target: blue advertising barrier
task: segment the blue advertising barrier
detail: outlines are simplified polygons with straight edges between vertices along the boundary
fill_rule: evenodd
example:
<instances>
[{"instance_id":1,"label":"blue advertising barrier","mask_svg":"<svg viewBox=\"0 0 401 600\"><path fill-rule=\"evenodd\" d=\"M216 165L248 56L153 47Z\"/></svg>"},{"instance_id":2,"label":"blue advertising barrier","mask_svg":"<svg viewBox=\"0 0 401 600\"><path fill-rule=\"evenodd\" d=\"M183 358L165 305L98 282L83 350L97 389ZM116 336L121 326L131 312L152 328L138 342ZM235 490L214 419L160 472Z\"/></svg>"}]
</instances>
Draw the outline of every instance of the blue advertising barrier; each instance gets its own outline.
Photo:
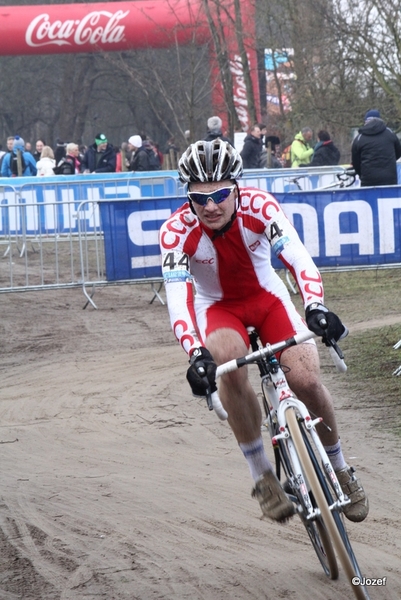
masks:
<instances>
[{"instance_id":1,"label":"blue advertising barrier","mask_svg":"<svg viewBox=\"0 0 401 600\"><path fill-rule=\"evenodd\" d=\"M178 191L177 172L154 172L137 175L130 173L121 173L63 176L45 177L0 178L0 235L31 235L44 234L51 235L79 233L76 210L82 201L88 200L88 204L103 200L134 199L144 197L159 197L177 195ZM94 231L100 226L92 205L87 215L80 215L87 220L86 232ZM10 205L14 210L7 210Z\"/></svg>"},{"instance_id":2,"label":"blue advertising barrier","mask_svg":"<svg viewBox=\"0 0 401 600\"><path fill-rule=\"evenodd\" d=\"M387 186L375 188L362 188L330 191L300 192L289 194L275 194L288 218L293 223L305 245L318 267L340 267L401 264L401 186ZM275 259L272 263L277 267L282 264Z\"/></svg>"},{"instance_id":3,"label":"blue advertising barrier","mask_svg":"<svg viewBox=\"0 0 401 600\"><path fill-rule=\"evenodd\" d=\"M378 188L362 188L330 191L300 192L276 195L289 219L293 223L305 245L319 267L344 267L397 264L401 262L401 185ZM104 232L107 281L161 277L161 264L158 240L158 232L162 223L183 203L183 198L174 197L100 203L101 224ZM283 268L283 264L273 256L273 265L277 268Z\"/></svg>"},{"instance_id":4,"label":"blue advertising barrier","mask_svg":"<svg viewBox=\"0 0 401 600\"><path fill-rule=\"evenodd\" d=\"M126 202L122 201L100 203L100 215L104 238L106 273L107 281L161 277L161 261L158 237L159 230L164 221L183 203L183 198L159 198Z\"/></svg>"},{"instance_id":5,"label":"blue advertising barrier","mask_svg":"<svg viewBox=\"0 0 401 600\"><path fill-rule=\"evenodd\" d=\"M178 180L176 170L142 173L119 173L41 177L0 178L0 235L36 235L40 233L48 235L55 235L78 232L76 210L82 201L93 202L107 200L172 197L182 195L184 191ZM335 174L343 172L343 167L317 167L319 168L246 170L240 184L256 187L277 194L296 191L300 188L305 191L311 191L338 182ZM84 217L87 221L87 231L95 231L98 227L98 220L92 209L90 213ZM401 164L397 164L398 174L401 184ZM6 207L17 204L18 208L9 211ZM53 209L57 202L57 210Z\"/></svg>"}]
</instances>

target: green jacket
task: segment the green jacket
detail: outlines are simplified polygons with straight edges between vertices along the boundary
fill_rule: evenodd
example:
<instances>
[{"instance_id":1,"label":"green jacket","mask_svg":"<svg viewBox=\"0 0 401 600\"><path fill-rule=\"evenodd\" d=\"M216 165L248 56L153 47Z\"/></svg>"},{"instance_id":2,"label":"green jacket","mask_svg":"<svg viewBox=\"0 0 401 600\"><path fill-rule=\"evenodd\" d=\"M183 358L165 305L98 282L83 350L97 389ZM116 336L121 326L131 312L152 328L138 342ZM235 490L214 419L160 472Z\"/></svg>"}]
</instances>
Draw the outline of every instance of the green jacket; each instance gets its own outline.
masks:
<instances>
[{"instance_id":1,"label":"green jacket","mask_svg":"<svg viewBox=\"0 0 401 600\"><path fill-rule=\"evenodd\" d=\"M313 147L309 145L309 143L305 141L301 132L299 132L295 137L291 145L291 167L294 168L298 167L301 165L307 165L311 162L311 158L314 151Z\"/></svg>"}]
</instances>

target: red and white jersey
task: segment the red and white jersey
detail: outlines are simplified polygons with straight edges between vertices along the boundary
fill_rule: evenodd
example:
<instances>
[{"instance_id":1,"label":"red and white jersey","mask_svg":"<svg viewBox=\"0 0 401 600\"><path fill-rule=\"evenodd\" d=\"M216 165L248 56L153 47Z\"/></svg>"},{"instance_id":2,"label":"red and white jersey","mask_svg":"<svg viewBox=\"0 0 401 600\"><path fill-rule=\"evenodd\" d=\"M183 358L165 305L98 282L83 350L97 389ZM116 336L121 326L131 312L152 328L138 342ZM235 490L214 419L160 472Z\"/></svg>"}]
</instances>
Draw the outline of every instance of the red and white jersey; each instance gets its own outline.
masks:
<instances>
[{"instance_id":1,"label":"red and white jersey","mask_svg":"<svg viewBox=\"0 0 401 600\"><path fill-rule=\"evenodd\" d=\"M187 203L177 210L163 225L160 232L160 243L162 254L162 266L171 323L175 335L187 353L204 344L198 322L198 313L215 304L243 303L244 306L255 297L264 297L268 294L278 298L289 299L288 290L271 265L271 249L280 258L286 268L290 270L298 285L305 307L314 302L324 303L322 279L318 270L294 228L285 215L277 201L271 194L254 188L241 188L240 193L240 204L233 225L226 233L214 237L215 233L200 222ZM196 290L195 299L193 293L193 282Z\"/></svg>"}]
</instances>

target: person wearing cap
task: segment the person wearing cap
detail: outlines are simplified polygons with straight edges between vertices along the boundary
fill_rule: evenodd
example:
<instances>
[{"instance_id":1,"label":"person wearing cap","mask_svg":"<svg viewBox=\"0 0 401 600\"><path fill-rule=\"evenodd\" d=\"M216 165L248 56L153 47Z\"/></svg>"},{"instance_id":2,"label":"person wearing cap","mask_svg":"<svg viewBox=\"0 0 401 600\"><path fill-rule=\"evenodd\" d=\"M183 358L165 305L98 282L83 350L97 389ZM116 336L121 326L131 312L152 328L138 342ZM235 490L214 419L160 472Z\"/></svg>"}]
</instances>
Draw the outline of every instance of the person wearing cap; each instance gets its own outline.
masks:
<instances>
[{"instance_id":1,"label":"person wearing cap","mask_svg":"<svg viewBox=\"0 0 401 600\"><path fill-rule=\"evenodd\" d=\"M310 165L312 167L338 165L340 160L340 152L331 139L330 134L325 130L320 130L317 135L318 142L315 146L314 151Z\"/></svg>"},{"instance_id":2,"label":"person wearing cap","mask_svg":"<svg viewBox=\"0 0 401 600\"><path fill-rule=\"evenodd\" d=\"M222 128L222 119L217 116L213 116L208 119L207 124L207 133L204 139L206 141L212 141L218 138L231 144L232 144L231 140L223 135Z\"/></svg>"},{"instance_id":3,"label":"person wearing cap","mask_svg":"<svg viewBox=\"0 0 401 600\"><path fill-rule=\"evenodd\" d=\"M12 151L4 156L1 166L1 176L4 177L29 176L36 176L37 172L36 162L31 153L25 150L25 141L18 135L14 137Z\"/></svg>"},{"instance_id":4,"label":"person wearing cap","mask_svg":"<svg viewBox=\"0 0 401 600\"><path fill-rule=\"evenodd\" d=\"M360 179L362 187L371 186L398 185L396 161L401 157L401 144L399 139L386 125L377 109L371 109L366 112L364 119L364 125L358 130L358 134L354 140L352 146L352 165Z\"/></svg>"},{"instance_id":5,"label":"person wearing cap","mask_svg":"<svg viewBox=\"0 0 401 600\"><path fill-rule=\"evenodd\" d=\"M116 152L114 146L108 142L107 138L104 133L100 133L95 136L95 142L87 148L82 161L81 168L84 173L101 173L116 172Z\"/></svg>"},{"instance_id":6,"label":"person wearing cap","mask_svg":"<svg viewBox=\"0 0 401 600\"><path fill-rule=\"evenodd\" d=\"M66 148L67 144L65 144L63 140L57 137L56 142L56 146L54 150L54 156L57 166L61 160L66 156Z\"/></svg>"},{"instance_id":7,"label":"person wearing cap","mask_svg":"<svg viewBox=\"0 0 401 600\"><path fill-rule=\"evenodd\" d=\"M128 150L132 152L131 159L129 169L131 171L138 171L143 172L152 170L150 166L150 162L149 155L143 143L142 137L137 134L132 136L128 140Z\"/></svg>"}]
</instances>

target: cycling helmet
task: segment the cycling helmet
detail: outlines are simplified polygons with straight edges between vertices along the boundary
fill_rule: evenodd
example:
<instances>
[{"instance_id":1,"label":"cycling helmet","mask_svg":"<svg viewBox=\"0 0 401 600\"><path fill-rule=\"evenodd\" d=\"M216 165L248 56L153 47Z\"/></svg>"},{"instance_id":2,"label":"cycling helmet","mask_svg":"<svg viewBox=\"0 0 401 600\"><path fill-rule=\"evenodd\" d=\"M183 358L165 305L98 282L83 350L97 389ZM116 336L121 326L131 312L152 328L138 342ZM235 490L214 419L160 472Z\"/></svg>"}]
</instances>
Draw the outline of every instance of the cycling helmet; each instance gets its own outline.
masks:
<instances>
[{"instance_id":1,"label":"cycling helmet","mask_svg":"<svg viewBox=\"0 0 401 600\"><path fill-rule=\"evenodd\" d=\"M229 143L218 138L212 141L198 141L190 145L180 158L178 165L179 178L183 183L198 182L208 182L235 179L241 176L243 169L242 158L235 148Z\"/></svg>"}]
</instances>

